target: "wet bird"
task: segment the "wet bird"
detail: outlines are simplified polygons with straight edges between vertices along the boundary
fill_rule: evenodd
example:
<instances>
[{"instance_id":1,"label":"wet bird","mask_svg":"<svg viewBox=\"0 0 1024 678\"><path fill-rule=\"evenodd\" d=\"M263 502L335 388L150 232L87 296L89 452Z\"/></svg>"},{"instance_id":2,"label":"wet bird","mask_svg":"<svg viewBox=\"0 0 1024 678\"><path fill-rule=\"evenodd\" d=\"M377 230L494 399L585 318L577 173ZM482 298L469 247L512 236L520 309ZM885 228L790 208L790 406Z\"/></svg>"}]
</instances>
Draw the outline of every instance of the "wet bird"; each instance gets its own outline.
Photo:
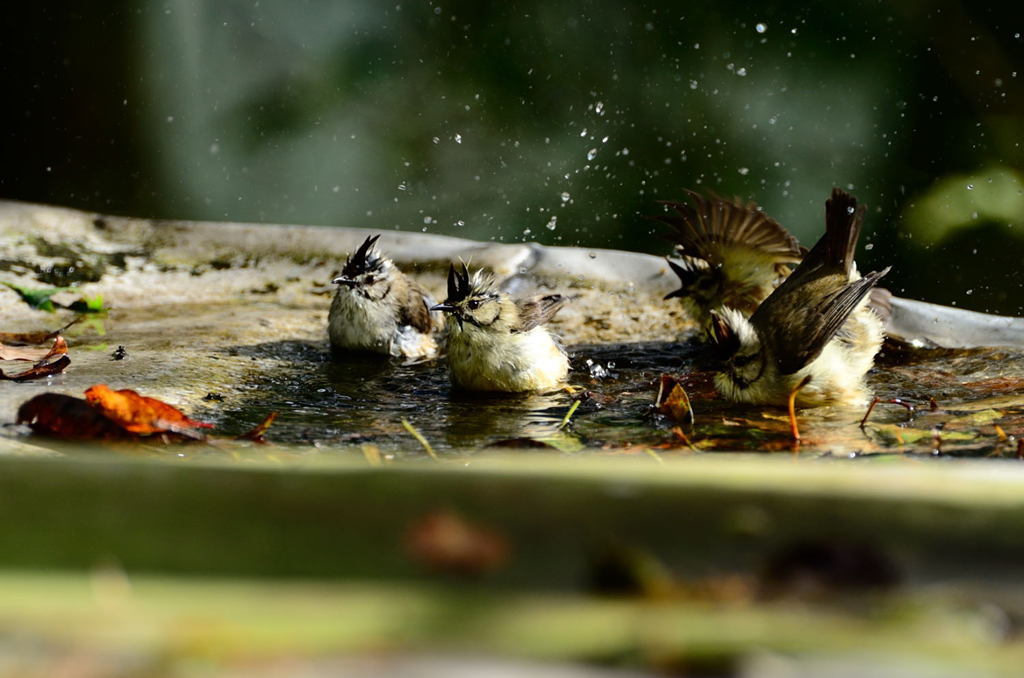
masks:
<instances>
[{"instance_id":1,"label":"wet bird","mask_svg":"<svg viewBox=\"0 0 1024 678\"><path fill-rule=\"evenodd\" d=\"M526 299L515 299L495 289L492 277L480 270L471 275L467 265L463 263L459 269L450 265L447 283L447 300L430 309L447 313L447 352L451 379L454 386L464 390L506 392L549 391L559 388L565 381L568 371L568 359L563 349L544 325L556 314L566 300L560 295L549 295Z\"/></svg>"},{"instance_id":2,"label":"wet bird","mask_svg":"<svg viewBox=\"0 0 1024 678\"><path fill-rule=\"evenodd\" d=\"M669 201L661 202L674 211L653 218L672 227L670 238L674 243L679 262L668 259L669 265L679 278L681 287L667 295L665 299L679 297L687 311L705 331L711 329L711 311L727 306L749 317L789 273L790 267L798 264L806 251L788 231L758 208L755 204L687 191L692 204Z\"/></svg>"},{"instance_id":3,"label":"wet bird","mask_svg":"<svg viewBox=\"0 0 1024 678\"><path fill-rule=\"evenodd\" d=\"M407 278L395 265L392 260L382 255L375 247L380 235L368 237L356 251L349 256L340 275L331 281L339 286L330 309L328 320L328 332L332 348L339 353L352 351L377 353L414 361L434 358L437 354L437 344L433 334L433 323L429 309L430 302L423 290Z\"/></svg>"},{"instance_id":4,"label":"wet bird","mask_svg":"<svg viewBox=\"0 0 1024 678\"><path fill-rule=\"evenodd\" d=\"M826 203L826 232L792 273L761 303L749 318L739 309L726 308L711 313L712 337L725 366L715 377L715 385L726 399L749 403L789 405L794 434L797 438L793 406L812 407L828 404L859 405L866 402L868 395L864 379L883 340L882 320L867 304L870 291L889 268L859 276L853 258L863 222L864 206L858 206L855 197L835 188Z\"/></svg>"}]
</instances>

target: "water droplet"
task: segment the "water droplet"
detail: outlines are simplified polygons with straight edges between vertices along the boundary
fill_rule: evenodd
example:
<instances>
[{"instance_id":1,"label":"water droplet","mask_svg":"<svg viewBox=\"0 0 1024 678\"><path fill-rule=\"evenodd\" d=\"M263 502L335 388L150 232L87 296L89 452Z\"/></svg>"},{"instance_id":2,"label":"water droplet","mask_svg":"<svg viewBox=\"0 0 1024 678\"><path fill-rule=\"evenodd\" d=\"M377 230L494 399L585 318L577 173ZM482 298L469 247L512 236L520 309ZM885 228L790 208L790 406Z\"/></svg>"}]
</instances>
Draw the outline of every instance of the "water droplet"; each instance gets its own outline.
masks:
<instances>
[{"instance_id":1,"label":"water droplet","mask_svg":"<svg viewBox=\"0 0 1024 678\"><path fill-rule=\"evenodd\" d=\"M762 34L766 32L767 28L766 24L760 22L756 24L755 29L757 33Z\"/></svg>"},{"instance_id":2,"label":"water droplet","mask_svg":"<svg viewBox=\"0 0 1024 678\"><path fill-rule=\"evenodd\" d=\"M552 216L548 222L547 221L546 228L549 230L555 230L557 226L557 216Z\"/></svg>"},{"instance_id":3,"label":"water droplet","mask_svg":"<svg viewBox=\"0 0 1024 678\"><path fill-rule=\"evenodd\" d=\"M570 193L566 192L562 192L560 195L561 200L563 203L567 203L571 198L571 197Z\"/></svg>"},{"instance_id":4,"label":"water droplet","mask_svg":"<svg viewBox=\"0 0 1024 678\"><path fill-rule=\"evenodd\" d=\"M747 71L744 67L740 67L740 68L736 70L736 74L741 77L745 77L747 75Z\"/></svg>"},{"instance_id":5,"label":"water droplet","mask_svg":"<svg viewBox=\"0 0 1024 678\"><path fill-rule=\"evenodd\" d=\"M869 243L865 245L865 250L869 251L874 249L874 245L873 243Z\"/></svg>"},{"instance_id":6,"label":"water droplet","mask_svg":"<svg viewBox=\"0 0 1024 678\"><path fill-rule=\"evenodd\" d=\"M595 148L591 148L587 153L587 161L591 161L595 158L597 154L597 149Z\"/></svg>"},{"instance_id":7,"label":"water droplet","mask_svg":"<svg viewBox=\"0 0 1024 678\"><path fill-rule=\"evenodd\" d=\"M435 135L432 139L432 142L435 144L439 144L440 140L440 138L436 136Z\"/></svg>"},{"instance_id":8,"label":"water droplet","mask_svg":"<svg viewBox=\"0 0 1024 678\"><path fill-rule=\"evenodd\" d=\"M966 295L972 295L974 290L973 289L969 289L965 291Z\"/></svg>"},{"instance_id":9,"label":"water droplet","mask_svg":"<svg viewBox=\"0 0 1024 678\"><path fill-rule=\"evenodd\" d=\"M603 115L603 112L604 106L603 102L597 102L595 105L595 112L599 115Z\"/></svg>"},{"instance_id":10,"label":"water droplet","mask_svg":"<svg viewBox=\"0 0 1024 678\"><path fill-rule=\"evenodd\" d=\"M462 138L461 134L457 133L454 135L454 139L456 143L461 144L462 142Z\"/></svg>"},{"instance_id":11,"label":"water droplet","mask_svg":"<svg viewBox=\"0 0 1024 678\"><path fill-rule=\"evenodd\" d=\"M749 168L745 167L741 167L737 169L739 174L744 176L748 175L749 171Z\"/></svg>"},{"instance_id":12,"label":"water droplet","mask_svg":"<svg viewBox=\"0 0 1024 678\"><path fill-rule=\"evenodd\" d=\"M855 207L851 206L848 206L846 210L848 214L854 214L856 210L855 211Z\"/></svg>"},{"instance_id":13,"label":"water droplet","mask_svg":"<svg viewBox=\"0 0 1024 678\"><path fill-rule=\"evenodd\" d=\"M966 187L967 190L974 190L974 188L975 188L973 184L967 184Z\"/></svg>"},{"instance_id":14,"label":"water droplet","mask_svg":"<svg viewBox=\"0 0 1024 678\"><path fill-rule=\"evenodd\" d=\"M433 223L433 218L430 216L425 216L423 220L424 225L425 224L429 224Z\"/></svg>"},{"instance_id":15,"label":"water droplet","mask_svg":"<svg viewBox=\"0 0 1024 678\"><path fill-rule=\"evenodd\" d=\"M580 132L579 136L581 137L585 137L587 134L588 130L585 128Z\"/></svg>"},{"instance_id":16,"label":"water droplet","mask_svg":"<svg viewBox=\"0 0 1024 678\"><path fill-rule=\"evenodd\" d=\"M404 181L397 186L398 190L404 191L408 190L406 185Z\"/></svg>"},{"instance_id":17,"label":"water droplet","mask_svg":"<svg viewBox=\"0 0 1024 678\"><path fill-rule=\"evenodd\" d=\"M587 254L590 259L596 259L597 255L597 254L593 252L591 252Z\"/></svg>"},{"instance_id":18,"label":"water droplet","mask_svg":"<svg viewBox=\"0 0 1024 678\"><path fill-rule=\"evenodd\" d=\"M690 80L689 84L690 88L690 89L695 90L698 88L698 84L699 84L697 80Z\"/></svg>"}]
</instances>

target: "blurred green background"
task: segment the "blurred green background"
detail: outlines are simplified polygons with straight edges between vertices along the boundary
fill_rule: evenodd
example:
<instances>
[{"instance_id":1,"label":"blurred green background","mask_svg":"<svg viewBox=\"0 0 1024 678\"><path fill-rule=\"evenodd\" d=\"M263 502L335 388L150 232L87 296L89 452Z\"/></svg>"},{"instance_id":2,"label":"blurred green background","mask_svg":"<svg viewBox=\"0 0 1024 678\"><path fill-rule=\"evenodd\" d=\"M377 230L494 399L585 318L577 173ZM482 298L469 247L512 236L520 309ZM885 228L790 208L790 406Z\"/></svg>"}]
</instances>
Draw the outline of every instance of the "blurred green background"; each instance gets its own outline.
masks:
<instances>
[{"instance_id":1,"label":"blurred green background","mask_svg":"<svg viewBox=\"0 0 1024 678\"><path fill-rule=\"evenodd\" d=\"M809 245L822 227L823 201L834 184L849 189L870 207L861 268L894 265L886 283L899 294L986 311L1024 314L1024 180L1023 11L952 0L859 3L623 2L447 2L170 0L144 3L20 4L7 8L0 63L3 88L0 196L135 216L319 224L427 231L485 239L615 247L665 253L655 225L643 218L686 188L702 187L755 200Z\"/></svg>"}]
</instances>

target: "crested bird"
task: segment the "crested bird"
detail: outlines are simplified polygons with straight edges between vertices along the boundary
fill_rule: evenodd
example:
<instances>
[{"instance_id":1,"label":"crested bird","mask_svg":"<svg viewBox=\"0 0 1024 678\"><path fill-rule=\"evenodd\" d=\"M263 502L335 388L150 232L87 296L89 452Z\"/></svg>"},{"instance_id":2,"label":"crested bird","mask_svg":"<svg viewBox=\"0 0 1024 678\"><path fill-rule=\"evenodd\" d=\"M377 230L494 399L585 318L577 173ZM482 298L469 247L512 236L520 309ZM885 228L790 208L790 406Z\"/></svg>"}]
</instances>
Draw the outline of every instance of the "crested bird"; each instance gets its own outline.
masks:
<instances>
[{"instance_id":1,"label":"crested bird","mask_svg":"<svg viewBox=\"0 0 1024 678\"><path fill-rule=\"evenodd\" d=\"M883 340L882 321L868 305L868 294L889 268L859 276L853 258L863 222L864 209L851 195L837 188L826 202L826 231L793 272L761 303L749 318L740 310L727 307L711 313L711 336L724 366L715 376L715 386L726 399L749 403L789 405L794 436L798 437L793 408L834 404L854 406L866 403L868 394L864 379Z\"/></svg>"},{"instance_id":2,"label":"crested bird","mask_svg":"<svg viewBox=\"0 0 1024 678\"><path fill-rule=\"evenodd\" d=\"M456 388L474 391L517 392L555 390L565 382L568 371L568 360L565 352L545 325L565 303L565 297L555 294L523 299L517 299L495 289L493 277L482 270L471 273L464 262L458 270L454 264L450 266L447 282L447 299L430 310L443 311L447 316L447 352L451 381Z\"/></svg>"},{"instance_id":3,"label":"crested bird","mask_svg":"<svg viewBox=\"0 0 1024 678\"><path fill-rule=\"evenodd\" d=\"M376 246L379 234L366 238L359 248L347 258L340 275L332 281L338 288L329 311L328 332L332 349L338 353L354 351L376 353L416 361L434 358L437 354L437 344L433 333L434 325L429 308L430 302L425 292L398 269L392 260L379 252Z\"/></svg>"},{"instance_id":4,"label":"crested bird","mask_svg":"<svg viewBox=\"0 0 1024 678\"><path fill-rule=\"evenodd\" d=\"M799 263L806 251L792 235L776 221L768 216L754 203L687 191L692 204L672 201L661 201L674 212L651 217L671 227L672 231L668 238L674 242L675 255L681 259L678 263L669 258L668 263L680 280L680 288L666 295L665 299L678 297L691 317L706 331L711 328L711 312L724 307L729 307L749 317L789 273L790 267Z\"/></svg>"}]
</instances>

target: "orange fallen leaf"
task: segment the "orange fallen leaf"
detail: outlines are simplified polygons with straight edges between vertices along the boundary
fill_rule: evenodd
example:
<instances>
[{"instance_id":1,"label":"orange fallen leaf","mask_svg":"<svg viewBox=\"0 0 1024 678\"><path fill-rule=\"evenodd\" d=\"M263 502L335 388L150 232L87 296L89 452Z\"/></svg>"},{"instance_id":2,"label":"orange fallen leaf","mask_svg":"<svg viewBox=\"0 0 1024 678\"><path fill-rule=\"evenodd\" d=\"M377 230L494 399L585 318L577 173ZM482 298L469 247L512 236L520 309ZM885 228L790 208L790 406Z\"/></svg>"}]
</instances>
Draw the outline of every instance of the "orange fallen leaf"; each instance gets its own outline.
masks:
<instances>
[{"instance_id":1,"label":"orange fallen leaf","mask_svg":"<svg viewBox=\"0 0 1024 678\"><path fill-rule=\"evenodd\" d=\"M159 400L141 395L130 389L113 390L104 384L96 384L85 391L86 401L105 416L118 424L129 432L143 435L162 432L172 432L196 436L195 428L213 428L211 424L190 419L176 408Z\"/></svg>"}]
</instances>

